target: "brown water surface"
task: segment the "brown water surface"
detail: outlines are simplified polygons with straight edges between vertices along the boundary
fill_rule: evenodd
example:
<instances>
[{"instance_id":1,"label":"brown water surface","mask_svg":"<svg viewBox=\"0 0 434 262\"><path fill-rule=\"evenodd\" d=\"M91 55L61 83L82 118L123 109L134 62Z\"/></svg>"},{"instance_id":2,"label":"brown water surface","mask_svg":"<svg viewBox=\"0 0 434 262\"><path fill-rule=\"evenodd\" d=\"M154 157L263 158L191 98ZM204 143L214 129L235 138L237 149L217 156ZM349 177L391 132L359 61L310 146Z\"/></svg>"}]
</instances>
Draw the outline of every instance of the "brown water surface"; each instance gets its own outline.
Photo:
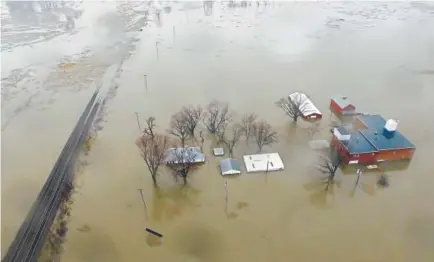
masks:
<instances>
[{"instance_id":1,"label":"brown water surface","mask_svg":"<svg viewBox=\"0 0 434 262\"><path fill-rule=\"evenodd\" d=\"M88 165L77 178L78 185L62 262L156 261L350 261L359 262L410 261L434 261L434 210L432 189L434 165L432 159L434 140L431 135L434 127L432 108L434 95L434 75L418 73L434 70L434 19L432 14L404 5L334 4L295 3L288 5L220 11L216 10L213 16L203 17L201 9L175 13L163 18L162 28L144 29L133 54L123 65L115 98L109 101L106 121L86 159ZM209 138L203 147L209 161L191 174L186 187L175 181L166 169L162 169L158 178L159 188L153 188L151 178L134 142L138 133L134 112L138 112L141 117L156 116L159 131L166 130L171 115L184 105L195 104L204 105L214 98L227 102L238 115L253 111L266 120L279 132L279 143L265 151L279 152L285 164L285 171L265 174L246 174L232 178L223 178L218 172L218 159L211 155L212 142ZM307 123L300 122L295 129L273 102L295 90L301 90L311 96L324 115L317 139L328 139L330 122L328 109L329 97L338 93L348 95L360 111L377 113L400 120L399 128L418 147L415 156L408 169L389 171L391 187L382 190L376 186L376 173L370 173L363 177L361 185L354 190L356 175L339 172L338 179L341 183L327 192L312 179L312 167L315 157L308 147ZM27 209L30 203L20 201L22 194L33 195L43 183L42 175L30 178L24 174L50 169L51 161L39 161L39 152L24 150L31 139L19 123L36 121L38 114L29 112L7 128L3 135L4 183L17 177L30 179L20 191L3 189L10 199L2 203L10 211L16 210L16 217ZM66 125L48 128L41 127L49 138L35 142L43 147L44 158L54 159L74 122L66 114L84 106L85 99L78 99L72 111L59 103L42 117L54 119L61 116ZM253 143L246 145L243 140L236 149L235 157L239 159L246 153L255 153L257 149ZM146 226L164 234L160 242L147 234ZM143 188L148 213L145 213L139 190ZM228 204L225 203L224 181L228 182ZM148 74L148 90L145 89L143 74ZM6 220L12 222L15 214L9 213ZM57 129L61 130L65 136L57 136ZM10 238L14 234L12 228L6 236ZM159 41L157 59L155 41ZM173 24L177 30L173 38Z\"/></svg>"}]
</instances>

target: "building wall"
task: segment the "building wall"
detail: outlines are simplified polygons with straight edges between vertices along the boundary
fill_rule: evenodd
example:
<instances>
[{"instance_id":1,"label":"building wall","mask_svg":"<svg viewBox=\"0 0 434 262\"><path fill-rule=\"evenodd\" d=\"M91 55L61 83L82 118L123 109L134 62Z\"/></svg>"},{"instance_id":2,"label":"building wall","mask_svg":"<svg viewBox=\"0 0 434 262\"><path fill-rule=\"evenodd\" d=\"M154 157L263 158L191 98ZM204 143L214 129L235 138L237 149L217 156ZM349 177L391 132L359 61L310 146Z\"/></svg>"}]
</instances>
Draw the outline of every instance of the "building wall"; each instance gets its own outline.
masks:
<instances>
[{"instance_id":1,"label":"building wall","mask_svg":"<svg viewBox=\"0 0 434 262\"><path fill-rule=\"evenodd\" d=\"M331 109L333 109L336 113L341 114L342 114L343 110L343 109L339 107L340 106L336 104L334 100L331 100L330 105Z\"/></svg>"},{"instance_id":2,"label":"building wall","mask_svg":"<svg viewBox=\"0 0 434 262\"><path fill-rule=\"evenodd\" d=\"M375 164L377 161L378 153L364 153L359 155L359 163L362 164L368 165L369 164Z\"/></svg>"},{"instance_id":3,"label":"building wall","mask_svg":"<svg viewBox=\"0 0 434 262\"><path fill-rule=\"evenodd\" d=\"M311 114L303 118L310 120L317 120L322 118L322 116L323 115L319 114L313 113L315 114Z\"/></svg>"},{"instance_id":4,"label":"building wall","mask_svg":"<svg viewBox=\"0 0 434 262\"><path fill-rule=\"evenodd\" d=\"M411 159L413 156L415 150L413 149L398 149L396 150L384 150L380 151L377 157L377 160L386 160L384 161L390 160L394 160Z\"/></svg>"}]
</instances>

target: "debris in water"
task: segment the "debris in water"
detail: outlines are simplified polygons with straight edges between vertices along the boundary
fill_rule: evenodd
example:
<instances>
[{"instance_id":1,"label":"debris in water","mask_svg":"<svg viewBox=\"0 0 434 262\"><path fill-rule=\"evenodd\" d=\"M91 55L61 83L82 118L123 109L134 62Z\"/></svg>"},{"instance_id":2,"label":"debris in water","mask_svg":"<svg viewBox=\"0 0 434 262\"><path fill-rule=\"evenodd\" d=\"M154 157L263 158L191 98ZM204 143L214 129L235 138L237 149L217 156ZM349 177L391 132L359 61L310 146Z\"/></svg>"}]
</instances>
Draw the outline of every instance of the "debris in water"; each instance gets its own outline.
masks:
<instances>
[{"instance_id":1,"label":"debris in water","mask_svg":"<svg viewBox=\"0 0 434 262\"><path fill-rule=\"evenodd\" d=\"M82 232L87 232L91 231L91 229L88 225L84 225L79 228L77 228L77 231Z\"/></svg>"},{"instance_id":2,"label":"debris in water","mask_svg":"<svg viewBox=\"0 0 434 262\"><path fill-rule=\"evenodd\" d=\"M146 227L146 231L152 234L161 238L162 236L163 238L163 235L151 229L147 228Z\"/></svg>"},{"instance_id":3,"label":"debris in water","mask_svg":"<svg viewBox=\"0 0 434 262\"><path fill-rule=\"evenodd\" d=\"M234 212L230 212L227 217L229 218L227 219L234 219L238 217L238 214Z\"/></svg>"},{"instance_id":4,"label":"debris in water","mask_svg":"<svg viewBox=\"0 0 434 262\"><path fill-rule=\"evenodd\" d=\"M250 205L246 202L240 201L242 202L238 202L237 205L237 209L242 209L249 206Z\"/></svg>"},{"instance_id":5,"label":"debris in water","mask_svg":"<svg viewBox=\"0 0 434 262\"><path fill-rule=\"evenodd\" d=\"M377 183L378 183L379 186L383 187L387 187L389 186L389 182L387 176L385 175L381 175Z\"/></svg>"}]
</instances>

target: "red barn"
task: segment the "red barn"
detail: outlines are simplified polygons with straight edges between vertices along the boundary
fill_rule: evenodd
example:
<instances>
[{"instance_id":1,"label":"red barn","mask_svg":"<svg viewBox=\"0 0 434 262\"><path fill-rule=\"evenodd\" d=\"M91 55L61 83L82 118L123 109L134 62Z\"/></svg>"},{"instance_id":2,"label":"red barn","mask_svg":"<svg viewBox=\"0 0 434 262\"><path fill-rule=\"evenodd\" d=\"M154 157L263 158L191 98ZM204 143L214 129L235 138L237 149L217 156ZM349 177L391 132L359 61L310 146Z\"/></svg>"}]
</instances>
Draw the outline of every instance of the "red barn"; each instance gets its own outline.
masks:
<instances>
[{"instance_id":1,"label":"red barn","mask_svg":"<svg viewBox=\"0 0 434 262\"><path fill-rule=\"evenodd\" d=\"M398 122L390 119L387 121L379 115L363 115L356 118L353 126L343 126L333 129L333 137L331 144L337 151L341 157L344 164L364 164L366 165L384 161L393 160L410 159L412 158L416 148L406 137L396 130Z\"/></svg>"},{"instance_id":2,"label":"red barn","mask_svg":"<svg viewBox=\"0 0 434 262\"><path fill-rule=\"evenodd\" d=\"M335 96L334 98L333 96L330 102L330 108L339 115L351 115L355 114L355 111L356 107L349 101L347 97L343 96Z\"/></svg>"}]
</instances>

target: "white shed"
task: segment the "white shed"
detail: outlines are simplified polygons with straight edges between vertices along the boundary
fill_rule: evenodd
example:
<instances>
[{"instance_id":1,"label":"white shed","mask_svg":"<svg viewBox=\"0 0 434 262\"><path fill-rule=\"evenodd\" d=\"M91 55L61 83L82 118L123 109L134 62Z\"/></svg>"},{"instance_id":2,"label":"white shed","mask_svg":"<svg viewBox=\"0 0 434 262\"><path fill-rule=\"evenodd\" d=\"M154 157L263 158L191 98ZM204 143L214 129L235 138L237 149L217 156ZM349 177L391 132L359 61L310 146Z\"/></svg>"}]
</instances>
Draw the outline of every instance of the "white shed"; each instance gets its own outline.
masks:
<instances>
[{"instance_id":1,"label":"white shed","mask_svg":"<svg viewBox=\"0 0 434 262\"><path fill-rule=\"evenodd\" d=\"M247 155L243 156L247 172L259 172L274 171L283 170L284 166L283 162L278 153L271 153L269 154L261 154Z\"/></svg>"},{"instance_id":2,"label":"white shed","mask_svg":"<svg viewBox=\"0 0 434 262\"><path fill-rule=\"evenodd\" d=\"M308 119L320 119L322 118L322 114L319 110L307 95L303 93L299 92L295 92L291 94L290 93L289 98L290 100L299 105L303 118Z\"/></svg>"}]
</instances>

